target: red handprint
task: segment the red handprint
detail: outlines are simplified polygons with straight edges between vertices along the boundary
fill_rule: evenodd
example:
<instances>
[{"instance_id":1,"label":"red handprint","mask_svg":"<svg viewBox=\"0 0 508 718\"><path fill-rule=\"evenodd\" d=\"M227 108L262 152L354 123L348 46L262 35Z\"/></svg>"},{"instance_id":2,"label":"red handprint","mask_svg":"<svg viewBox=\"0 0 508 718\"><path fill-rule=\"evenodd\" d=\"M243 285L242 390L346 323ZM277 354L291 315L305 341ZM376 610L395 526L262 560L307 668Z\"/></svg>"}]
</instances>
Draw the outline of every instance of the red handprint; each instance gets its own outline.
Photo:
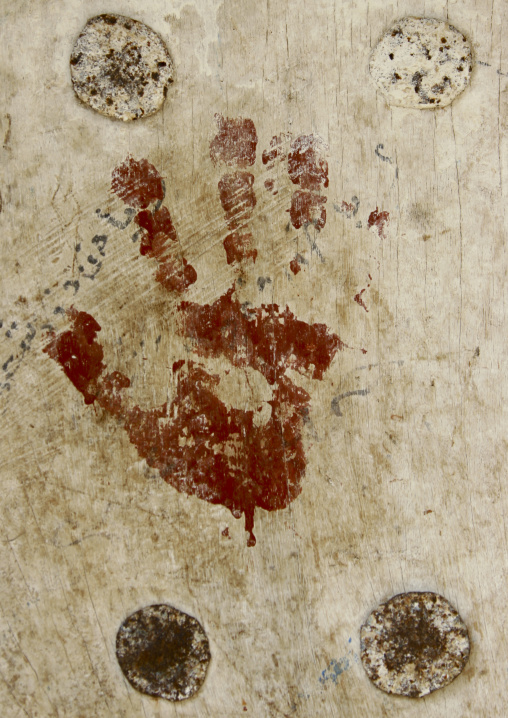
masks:
<instances>
[{"instance_id":1,"label":"red handprint","mask_svg":"<svg viewBox=\"0 0 508 718\"><path fill-rule=\"evenodd\" d=\"M271 303L254 309L239 303L234 286L210 305L181 301L178 307L180 333L191 341L194 352L201 357L225 357L233 366L253 369L261 373L271 387L270 418L259 426L252 411L227 407L214 392L221 378L208 372L201 362L180 360L172 365L177 378L176 393L171 402L146 410L130 405L123 395L131 380L119 371L108 372L97 336L101 328L90 314L71 308L67 312L72 328L51 337L44 351L57 362L88 404L97 402L106 412L120 420L141 457L177 490L226 507L238 518L244 513L249 546L256 544L253 532L255 507L271 511L285 508L299 495L306 465L302 436L304 423L310 408L310 395L286 375L288 368L321 380L337 351L346 345L323 324L308 324L296 318L290 310ZM155 278L167 291L181 294L198 279L196 271L182 256L169 210L163 206L164 188L162 177L148 161L129 158L113 171L112 190L130 207L139 210L134 220L142 230L140 254L157 259ZM258 135L251 120L218 118L218 131L210 147L211 160L234 168L219 180L219 193L228 233L224 240L227 263L255 262L257 254L247 224L256 203L252 174L244 170L254 163ZM316 138L303 136L292 142L288 165L291 180L303 188L293 194L305 193L305 201L293 198L290 214L294 226L312 222L319 232L327 217L318 188L328 186L327 167Z\"/></svg>"}]
</instances>

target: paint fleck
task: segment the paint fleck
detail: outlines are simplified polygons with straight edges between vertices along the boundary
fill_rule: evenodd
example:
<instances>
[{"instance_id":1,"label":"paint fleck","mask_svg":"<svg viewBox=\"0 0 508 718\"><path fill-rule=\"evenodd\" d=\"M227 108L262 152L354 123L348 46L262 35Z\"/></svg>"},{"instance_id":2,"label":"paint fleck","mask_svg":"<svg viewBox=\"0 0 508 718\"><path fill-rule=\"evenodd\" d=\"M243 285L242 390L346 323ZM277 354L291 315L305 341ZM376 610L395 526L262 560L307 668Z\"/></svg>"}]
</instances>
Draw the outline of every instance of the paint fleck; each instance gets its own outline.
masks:
<instances>
[{"instance_id":1,"label":"paint fleck","mask_svg":"<svg viewBox=\"0 0 508 718\"><path fill-rule=\"evenodd\" d=\"M359 293L354 296L354 301L360 305L367 313L369 311L368 310L362 298L363 293L366 291L364 287Z\"/></svg>"},{"instance_id":2,"label":"paint fleck","mask_svg":"<svg viewBox=\"0 0 508 718\"><path fill-rule=\"evenodd\" d=\"M297 275L301 270L300 264L297 257L296 257L291 260L290 264L290 268L293 274Z\"/></svg>"},{"instance_id":3,"label":"paint fleck","mask_svg":"<svg viewBox=\"0 0 508 718\"><path fill-rule=\"evenodd\" d=\"M204 682L211 657L208 639L200 623L193 617L169 605L161 604L142 608L125 619L118 631L116 641L116 656L122 671L129 682L134 688L142 693L172 701L180 701L190 698L198 692Z\"/></svg>"},{"instance_id":4,"label":"paint fleck","mask_svg":"<svg viewBox=\"0 0 508 718\"><path fill-rule=\"evenodd\" d=\"M217 125L217 133L210 144L210 157L214 163L222 162L231 166L246 167L254 164L258 139L253 120L241 118L225 118L219 114L215 114Z\"/></svg>"},{"instance_id":5,"label":"paint fleck","mask_svg":"<svg viewBox=\"0 0 508 718\"><path fill-rule=\"evenodd\" d=\"M354 297L354 301L360 305L367 313L368 309L365 304L362 297L367 288L370 288L370 282L365 289L364 287L359 293L357 293ZM373 279L372 278L370 274L368 276L371 281Z\"/></svg>"},{"instance_id":6,"label":"paint fleck","mask_svg":"<svg viewBox=\"0 0 508 718\"><path fill-rule=\"evenodd\" d=\"M338 660L332 659L326 670L323 670L319 679L319 682L323 685L330 681L337 686L339 676L350 668L350 663L348 657L346 656Z\"/></svg>"},{"instance_id":7,"label":"paint fleck","mask_svg":"<svg viewBox=\"0 0 508 718\"><path fill-rule=\"evenodd\" d=\"M286 153L283 148L284 142L289 136L283 134L275 136L270 140L270 148L262 152L262 163L268 166L269 169L273 168L276 159L282 160L286 158Z\"/></svg>"},{"instance_id":8,"label":"paint fleck","mask_svg":"<svg viewBox=\"0 0 508 718\"><path fill-rule=\"evenodd\" d=\"M360 632L361 644L361 659L368 676L378 688L388 693L418 698L447 685L461 673L469 657L470 648L467 628L458 613L444 597L430 592L411 592L394 596L371 613Z\"/></svg>"},{"instance_id":9,"label":"paint fleck","mask_svg":"<svg viewBox=\"0 0 508 718\"><path fill-rule=\"evenodd\" d=\"M379 211L377 206L376 209L371 212L368 219L367 225L369 229L373 227L377 230L378 236L382 239L386 239L386 225L389 221L389 215L388 211Z\"/></svg>"},{"instance_id":10,"label":"paint fleck","mask_svg":"<svg viewBox=\"0 0 508 718\"><path fill-rule=\"evenodd\" d=\"M278 194L278 190L274 190L275 184L275 183L273 179L268 179L264 181L264 186L267 191L271 192L274 196Z\"/></svg>"},{"instance_id":11,"label":"paint fleck","mask_svg":"<svg viewBox=\"0 0 508 718\"><path fill-rule=\"evenodd\" d=\"M354 218L358 212L360 204L360 200L355 196L353 196L350 202L343 200L340 205L334 204L334 209L341 214L345 214L348 219Z\"/></svg>"}]
</instances>

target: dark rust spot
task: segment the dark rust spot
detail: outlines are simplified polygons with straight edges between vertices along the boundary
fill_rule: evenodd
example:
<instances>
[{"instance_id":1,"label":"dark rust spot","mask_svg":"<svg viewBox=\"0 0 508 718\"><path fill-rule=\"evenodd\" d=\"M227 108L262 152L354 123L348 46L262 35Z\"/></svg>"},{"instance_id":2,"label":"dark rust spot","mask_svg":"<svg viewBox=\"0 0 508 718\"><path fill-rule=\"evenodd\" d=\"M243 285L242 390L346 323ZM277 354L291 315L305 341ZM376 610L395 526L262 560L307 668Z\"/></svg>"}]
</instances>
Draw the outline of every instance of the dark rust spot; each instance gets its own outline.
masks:
<instances>
[{"instance_id":1,"label":"dark rust spot","mask_svg":"<svg viewBox=\"0 0 508 718\"><path fill-rule=\"evenodd\" d=\"M132 686L142 693L172 701L180 701L191 697L199 690L205 679L211 656L207 637L200 623L194 618L171 606L162 604L145 607L132 614L122 624L117 634L116 645L116 655L122 671Z\"/></svg>"},{"instance_id":2,"label":"dark rust spot","mask_svg":"<svg viewBox=\"0 0 508 718\"><path fill-rule=\"evenodd\" d=\"M98 16L101 19L106 23L110 25L115 25L117 22L117 17L113 15L108 14L105 14Z\"/></svg>"},{"instance_id":3,"label":"dark rust spot","mask_svg":"<svg viewBox=\"0 0 508 718\"><path fill-rule=\"evenodd\" d=\"M412 592L395 596L372 612L361 630L362 661L367 674L376 685L387 692L414 697L420 697L448 684L461 672L469 657L469 640L467 630L456 610L441 596L428 592Z\"/></svg>"}]
</instances>

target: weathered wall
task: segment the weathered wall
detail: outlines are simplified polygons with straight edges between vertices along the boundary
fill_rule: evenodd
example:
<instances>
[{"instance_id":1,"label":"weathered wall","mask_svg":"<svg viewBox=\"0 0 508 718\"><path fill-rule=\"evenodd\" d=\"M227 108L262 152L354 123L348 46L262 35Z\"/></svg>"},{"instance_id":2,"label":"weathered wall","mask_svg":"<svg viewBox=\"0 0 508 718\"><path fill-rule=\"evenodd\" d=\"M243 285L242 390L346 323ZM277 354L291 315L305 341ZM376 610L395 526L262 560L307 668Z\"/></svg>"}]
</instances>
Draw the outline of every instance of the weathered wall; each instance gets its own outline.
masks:
<instances>
[{"instance_id":1,"label":"weathered wall","mask_svg":"<svg viewBox=\"0 0 508 718\"><path fill-rule=\"evenodd\" d=\"M122 2L32 0L4 6L1 15L1 267L1 375L0 704L8 716L305 716L504 716L508 645L504 630L507 609L506 458L507 255L505 251L507 66L503 43L507 19L504 4L490 0L381 2L214 0ZM193 359L221 378L217 392L226 406L249 411L263 405L262 421L268 421L273 389L259 370L234 367L226 357L199 358L195 345L179 333L179 296L154 281L157 260L142 256L131 236L136 228L116 229L99 215L126 217L124 203L111 192L111 174L129 155L152 163L166 180L166 200L183 252L198 274L183 298L202 305L215 303L236 280L238 301L253 309L274 302L307 323L323 323L344 342L321 380L288 368L286 375L310 394L310 411L301 431L307 463L301 494L282 511L255 511L256 546L248 547L244 524L223 507L177 491L140 457L118 418L96 404L89 405L44 350L50 329L66 331L70 321L58 308L86 311L100 323L105 365L129 376L128 401L145 409L173 400L176 388L174 361ZM387 696L371 685L359 660L359 627L378 602L408 589L436 591L454 603L468 627L473 650L463 674L448 687L418 701ZM121 123L97 114L77 101L70 82L69 59L76 38L89 16L113 11L146 22L165 39L174 62L174 82L161 112L136 123ZM437 111L390 108L368 77L369 54L383 32L404 14L446 18L471 40L475 61L470 85L450 107ZM126 683L115 657L115 635L125 616L150 603L169 603L198 618L208 634L212 658L205 685L196 697L179 705L144 697ZM258 134L253 186L257 200L248 220L258 258L228 265L222 241L229 231L217 188L225 167L210 161L210 143L217 131L215 116L251 118ZM283 160L271 169L261 161L273 135L319 135L327 145L326 226L295 229L288 214L294 189ZM389 221L367 226L374 210L389 214ZM302 260L296 276L289 267L297 253ZM93 236L107 237L102 257ZM358 197L358 212L343 206ZM277 195L264 186L272 178Z\"/></svg>"}]
</instances>

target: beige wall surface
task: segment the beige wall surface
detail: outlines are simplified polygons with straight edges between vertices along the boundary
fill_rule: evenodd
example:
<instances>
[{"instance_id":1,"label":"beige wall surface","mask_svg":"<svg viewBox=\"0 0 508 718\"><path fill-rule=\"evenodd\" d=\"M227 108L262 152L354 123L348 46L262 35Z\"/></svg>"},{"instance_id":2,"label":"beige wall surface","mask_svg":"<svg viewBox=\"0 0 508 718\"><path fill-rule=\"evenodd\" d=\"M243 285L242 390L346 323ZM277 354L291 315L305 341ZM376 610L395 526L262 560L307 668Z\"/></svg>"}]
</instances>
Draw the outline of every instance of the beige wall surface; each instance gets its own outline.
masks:
<instances>
[{"instance_id":1,"label":"beige wall surface","mask_svg":"<svg viewBox=\"0 0 508 718\"><path fill-rule=\"evenodd\" d=\"M416 1L284 0L123 0L18 0L1 7L0 195L1 331L0 714L7 717L227 717L506 716L508 659L507 415L508 257L505 249L508 160L506 136L508 101L507 5L499 0ZM214 390L226 407L259 412L258 426L269 421L274 389L263 373L225 356L204 356L179 331L181 295L154 281L157 259L141 256L132 228L114 227L103 215L126 219L125 205L111 190L112 171L129 156L149 161L162 175L180 250L196 270L197 280L182 295L186 302L213 305L232 285L245 312L276 304L307 324L322 323L344 343L321 378L290 366L285 376L311 396L300 439L307 460L299 495L280 511L254 510L256 546L248 546L244 518L236 519L226 507L166 484L130 439L120 418L96 403L88 404L44 349L52 334L69 330L68 308L89 313L100 325L105 365L130 377L125 399L144 410L173 401L177 388L173 362L191 359L219 378ZM462 674L447 687L419 700L386 695L371 684L360 661L359 627L377 604L403 591L435 591L453 603L468 627L472 654ZM161 112L135 122L116 121L92 111L74 96L69 65L73 44L89 17L114 12L145 22L164 39L174 63L174 80ZM433 111L390 107L369 77L369 55L383 33L397 20L408 15L447 19L471 40L474 62L470 85L449 107ZM120 622L140 607L165 602L197 618L207 633L212 657L205 684L196 696L179 704L144 696L126 682L114 654ZM217 184L226 170L210 158L210 144L217 132L217 116L252 119L258 138L255 162L248 167L257 201L247 220L258 258L227 264L223 241L229 231ZM318 136L329 168L325 226L293 226L288 213L295 190L284 159L264 165L261 154L278 135L286 151L297 136ZM92 238L107 237L102 255ZM289 265L298 253L300 271L295 275Z\"/></svg>"}]
</instances>

